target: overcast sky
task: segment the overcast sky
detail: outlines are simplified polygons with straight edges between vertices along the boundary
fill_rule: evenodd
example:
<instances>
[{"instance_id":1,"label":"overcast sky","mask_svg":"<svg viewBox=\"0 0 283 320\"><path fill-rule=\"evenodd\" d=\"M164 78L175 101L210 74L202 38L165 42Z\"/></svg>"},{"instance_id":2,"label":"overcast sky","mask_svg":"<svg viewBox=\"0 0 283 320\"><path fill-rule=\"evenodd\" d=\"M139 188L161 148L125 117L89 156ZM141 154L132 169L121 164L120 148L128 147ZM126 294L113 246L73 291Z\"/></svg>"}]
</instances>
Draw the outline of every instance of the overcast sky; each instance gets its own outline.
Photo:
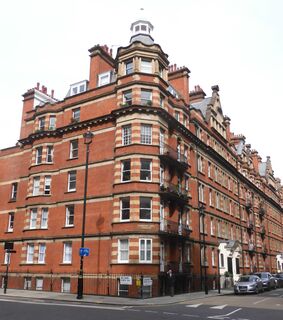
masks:
<instances>
[{"instance_id":1,"label":"overcast sky","mask_svg":"<svg viewBox=\"0 0 283 320\"><path fill-rule=\"evenodd\" d=\"M154 25L153 37L168 55L171 63L181 66L185 65L191 70L190 89L199 84L209 97L212 85L219 84L223 113L231 118L231 129L237 134L243 133L246 137L246 142L252 144L252 149L257 149L265 162L266 156L270 156L276 177L283 179L282 147L283 107L281 98L283 69L282 61L283 57L283 0L140 0L98 0L23 0L6 1L0 0L0 39L1 43L0 64L0 101L2 111L0 121L0 149L13 146L19 137L22 102L22 94L38 82L55 91L55 97L63 99L67 93L70 84L88 78L89 74L89 62L88 49L97 44L106 44L114 49L128 44L131 35L130 24L139 17L139 8L144 8L144 14Z\"/></svg>"}]
</instances>

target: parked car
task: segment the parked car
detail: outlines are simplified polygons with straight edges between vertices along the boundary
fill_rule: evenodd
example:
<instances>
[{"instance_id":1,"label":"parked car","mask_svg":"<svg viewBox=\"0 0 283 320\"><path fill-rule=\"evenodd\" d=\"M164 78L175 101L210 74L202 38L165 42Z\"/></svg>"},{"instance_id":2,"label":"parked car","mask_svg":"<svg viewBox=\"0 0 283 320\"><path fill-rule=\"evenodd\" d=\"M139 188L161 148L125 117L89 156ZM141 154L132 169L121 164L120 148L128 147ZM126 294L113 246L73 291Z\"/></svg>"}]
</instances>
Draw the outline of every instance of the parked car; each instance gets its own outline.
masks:
<instances>
[{"instance_id":1,"label":"parked car","mask_svg":"<svg viewBox=\"0 0 283 320\"><path fill-rule=\"evenodd\" d=\"M276 287L279 288L283 288L283 273L277 273L279 274L275 274L271 275L275 278L276 283Z\"/></svg>"},{"instance_id":2,"label":"parked car","mask_svg":"<svg viewBox=\"0 0 283 320\"><path fill-rule=\"evenodd\" d=\"M239 280L235 283L234 288L234 292L235 294L246 293L255 293L257 294L264 291L262 280L256 275L244 275L239 278Z\"/></svg>"},{"instance_id":3,"label":"parked car","mask_svg":"<svg viewBox=\"0 0 283 320\"><path fill-rule=\"evenodd\" d=\"M275 289L276 287L276 281L274 277L268 272L258 272L253 274L256 275L261 278L263 285L264 289L267 290Z\"/></svg>"}]
</instances>

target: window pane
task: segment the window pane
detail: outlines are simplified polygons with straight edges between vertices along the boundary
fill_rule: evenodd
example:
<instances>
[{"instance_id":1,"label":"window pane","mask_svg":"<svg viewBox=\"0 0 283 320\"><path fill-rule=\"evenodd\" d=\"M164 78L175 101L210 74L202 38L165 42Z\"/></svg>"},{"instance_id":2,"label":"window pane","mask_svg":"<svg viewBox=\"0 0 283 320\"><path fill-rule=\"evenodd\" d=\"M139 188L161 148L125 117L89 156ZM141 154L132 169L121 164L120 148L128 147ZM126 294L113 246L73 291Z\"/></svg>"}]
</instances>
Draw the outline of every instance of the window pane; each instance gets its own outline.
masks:
<instances>
[{"instance_id":1,"label":"window pane","mask_svg":"<svg viewBox=\"0 0 283 320\"><path fill-rule=\"evenodd\" d=\"M127 145L131 144L131 138L132 134L131 125L127 125L127 126L122 127L122 141L123 145Z\"/></svg>"},{"instance_id":2,"label":"window pane","mask_svg":"<svg viewBox=\"0 0 283 320\"><path fill-rule=\"evenodd\" d=\"M151 60L147 60L143 59L141 61L141 72L148 73L152 73L152 64Z\"/></svg>"},{"instance_id":3,"label":"window pane","mask_svg":"<svg viewBox=\"0 0 283 320\"><path fill-rule=\"evenodd\" d=\"M145 197L140 197L140 219L150 220L151 218L151 198Z\"/></svg>"},{"instance_id":4,"label":"window pane","mask_svg":"<svg viewBox=\"0 0 283 320\"><path fill-rule=\"evenodd\" d=\"M146 144L151 144L152 136L152 127L153 126L149 125L142 124L141 127L141 143Z\"/></svg>"}]
</instances>

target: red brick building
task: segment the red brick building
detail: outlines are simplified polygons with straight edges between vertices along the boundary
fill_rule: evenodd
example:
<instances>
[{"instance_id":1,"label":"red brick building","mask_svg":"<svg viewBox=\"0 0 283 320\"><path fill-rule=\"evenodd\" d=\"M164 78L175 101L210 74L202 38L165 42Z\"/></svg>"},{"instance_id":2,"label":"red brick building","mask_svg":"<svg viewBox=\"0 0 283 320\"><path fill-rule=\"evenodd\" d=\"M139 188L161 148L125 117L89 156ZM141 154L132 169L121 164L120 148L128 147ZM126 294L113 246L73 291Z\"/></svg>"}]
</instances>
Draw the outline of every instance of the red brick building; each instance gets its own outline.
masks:
<instances>
[{"instance_id":1,"label":"red brick building","mask_svg":"<svg viewBox=\"0 0 283 320\"><path fill-rule=\"evenodd\" d=\"M115 59L107 46L96 46L90 49L90 79L71 85L67 96L62 102L54 98L53 92L49 94L46 87L38 85L24 94L20 139L16 146L0 151L0 276L4 279L9 254L5 253L4 242L13 242L15 252L10 259L8 288L14 288L76 292L79 268L85 179L86 147L82 135L89 129L94 135L90 145L86 205L85 248L90 248L90 255L84 258L84 293L94 294L140 296L156 296L168 293L167 271L172 268L175 279L175 292L186 292L203 289L206 283L209 289L218 287L218 275L231 274L235 277L241 273L264 270L275 272L283 269L282 208L283 193L281 183L274 176L269 157L264 163L258 153L245 143L245 136L230 133L230 119L223 115L218 86L213 86L209 98L199 86L189 91L189 68L169 65L167 55L151 36L153 27L149 21L140 20L131 24L132 35L129 46L118 48Z\"/></svg>"}]
</instances>

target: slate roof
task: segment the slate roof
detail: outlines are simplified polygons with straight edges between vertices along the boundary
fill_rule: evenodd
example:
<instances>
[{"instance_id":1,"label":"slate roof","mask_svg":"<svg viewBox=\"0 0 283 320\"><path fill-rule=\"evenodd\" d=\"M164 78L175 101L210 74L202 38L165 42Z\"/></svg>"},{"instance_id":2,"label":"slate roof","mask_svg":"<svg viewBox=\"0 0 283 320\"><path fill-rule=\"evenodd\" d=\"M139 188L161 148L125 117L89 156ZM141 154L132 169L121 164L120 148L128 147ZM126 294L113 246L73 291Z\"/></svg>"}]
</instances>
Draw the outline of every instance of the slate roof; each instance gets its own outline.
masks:
<instances>
[{"instance_id":1,"label":"slate roof","mask_svg":"<svg viewBox=\"0 0 283 320\"><path fill-rule=\"evenodd\" d=\"M211 97L206 97L208 98L204 98L202 101L196 102L191 104L190 107L192 109L200 110L204 118L206 117L207 106L211 103Z\"/></svg>"}]
</instances>

